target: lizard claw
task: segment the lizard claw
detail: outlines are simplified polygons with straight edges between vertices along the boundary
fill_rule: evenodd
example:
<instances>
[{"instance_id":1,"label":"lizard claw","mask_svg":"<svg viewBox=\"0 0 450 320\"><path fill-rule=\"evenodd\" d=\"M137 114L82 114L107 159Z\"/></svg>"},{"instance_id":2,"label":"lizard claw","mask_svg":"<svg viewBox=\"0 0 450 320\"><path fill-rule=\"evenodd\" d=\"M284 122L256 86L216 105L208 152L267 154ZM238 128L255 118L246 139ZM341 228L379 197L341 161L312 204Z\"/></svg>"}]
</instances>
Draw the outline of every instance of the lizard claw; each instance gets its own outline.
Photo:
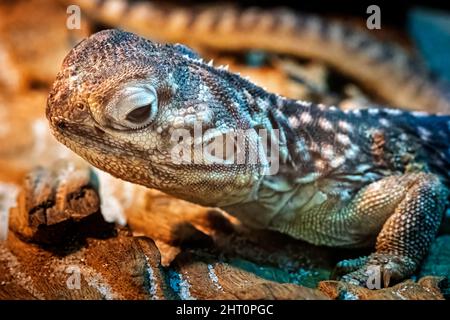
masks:
<instances>
[{"instance_id":1,"label":"lizard claw","mask_svg":"<svg viewBox=\"0 0 450 320\"><path fill-rule=\"evenodd\" d=\"M348 283L366 287L370 289L381 289L381 284L385 288L397 280L400 280L410 275L416 269L416 262L407 257L388 254L384 254L374 253L363 260L364 262L360 267L342 276L340 280ZM354 259L356 260L360 260L364 258Z\"/></svg>"},{"instance_id":2,"label":"lizard claw","mask_svg":"<svg viewBox=\"0 0 450 320\"><path fill-rule=\"evenodd\" d=\"M383 269L382 275L383 277L383 284L385 288L388 287L389 287L390 281L393 274L392 266L389 264L387 264Z\"/></svg>"}]
</instances>

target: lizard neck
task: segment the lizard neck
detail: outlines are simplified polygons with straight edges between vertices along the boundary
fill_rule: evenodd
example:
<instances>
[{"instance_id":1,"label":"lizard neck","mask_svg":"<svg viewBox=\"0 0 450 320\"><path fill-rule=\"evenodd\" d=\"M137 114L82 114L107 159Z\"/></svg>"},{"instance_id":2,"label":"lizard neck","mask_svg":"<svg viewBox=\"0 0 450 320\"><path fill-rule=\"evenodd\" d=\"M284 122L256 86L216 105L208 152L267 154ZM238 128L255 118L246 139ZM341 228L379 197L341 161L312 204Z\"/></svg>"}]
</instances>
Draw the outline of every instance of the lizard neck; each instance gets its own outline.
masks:
<instances>
[{"instance_id":1,"label":"lizard neck","mask_svg":"<svg viewBox=\"0 0 450 320\"><path fill-rule=\"evenodd\" d=\"M255 126L266 130L270 139L269 145L275 144L277 152L275 156L271 153L271 171L260 176L253 186L252 192L240 203L229 204L221 208L253 227L265 228L276 215L283 210L293 197L306 188L314 195L316 187L321 181L341 172L346 173L346 167L351 166L360 161L358 134L349 120L351 116L333 107L329 108L307 102L295 101L272 95L264 99L257 97L252 100L260 102L258 106L251 109L260 110L252 118Z\"/></svg>"},{"instance_id":2,"label":"lizard neck","mask_svg":"<svg viewBox=\"0 0 450 320\"><path fill-rule=\"evenodd\" d=\"M270 133L278 147L279 169L277 173L271 172L271 176L287 176L291 180L297 180L301 178L311 181L325 175L343 166L345 162L350 162L356 158L358 154L357 133L350 122L350 116L337 108L314 104L309 102L297 101L276 96L270 96L264 101L269 107L260 107L259 109L264 111L264 117L260 117L254 121Z\"/></svg>"}]
</instances>

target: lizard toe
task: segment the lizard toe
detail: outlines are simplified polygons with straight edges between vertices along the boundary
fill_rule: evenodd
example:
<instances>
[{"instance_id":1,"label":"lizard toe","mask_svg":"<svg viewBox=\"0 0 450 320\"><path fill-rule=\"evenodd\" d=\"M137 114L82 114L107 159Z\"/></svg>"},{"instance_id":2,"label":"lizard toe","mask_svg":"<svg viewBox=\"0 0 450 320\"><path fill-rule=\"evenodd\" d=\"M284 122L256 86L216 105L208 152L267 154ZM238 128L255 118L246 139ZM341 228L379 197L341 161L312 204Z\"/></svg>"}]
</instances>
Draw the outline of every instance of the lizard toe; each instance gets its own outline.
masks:
<instances>
[{"instance_id":1,"label":"lizard toe","mask_svg":"<svg viewBox=\"0 0 450 320\"><path fill-rule=\"evenodd\" d=\"M360 258L358 259L365 262L355 270L343 275L339 280L349 283L369 288L370 289L380 289L383 287L387 287L411 275L411 273L417 268L417 263L408 257L389 254L375 253L364 259Z\"/></svg>"},{"instance_id":2,"label":"lizard toe","mask_svg":"<svg viewBox=\"0 0 450 320\"><path fill-rule=\"evenodd\" d=\"M357 270L363 266L367 261L367 257L359 257L359 258L343 260L337 263L332 273L331 278L333 279L337 279L345 275L353 272Z\"/></svg>"}]
</instances>

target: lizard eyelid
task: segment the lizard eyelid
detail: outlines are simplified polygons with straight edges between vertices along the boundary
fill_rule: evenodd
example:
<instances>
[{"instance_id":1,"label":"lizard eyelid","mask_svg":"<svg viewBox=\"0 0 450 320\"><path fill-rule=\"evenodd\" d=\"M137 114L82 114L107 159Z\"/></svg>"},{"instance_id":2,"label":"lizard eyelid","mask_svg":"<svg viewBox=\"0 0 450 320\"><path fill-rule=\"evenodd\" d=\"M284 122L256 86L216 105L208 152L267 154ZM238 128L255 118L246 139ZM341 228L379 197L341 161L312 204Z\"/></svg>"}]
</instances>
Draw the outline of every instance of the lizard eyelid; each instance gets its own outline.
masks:
<instances>
[{"instance_id":1,"label":"lizard eyelid","mask_svg":"<svg viewBox=\"0 0 450 320\"><path fill-rule=\"evenodd\" d=\"M112 109L111 112L112 117L119 126L131 129L140 129L152 122L156 115L158 110L158 101L155 89L149 85L134 85L125 88L122 92L122 96Z\"/></svg>"}]
</instances>

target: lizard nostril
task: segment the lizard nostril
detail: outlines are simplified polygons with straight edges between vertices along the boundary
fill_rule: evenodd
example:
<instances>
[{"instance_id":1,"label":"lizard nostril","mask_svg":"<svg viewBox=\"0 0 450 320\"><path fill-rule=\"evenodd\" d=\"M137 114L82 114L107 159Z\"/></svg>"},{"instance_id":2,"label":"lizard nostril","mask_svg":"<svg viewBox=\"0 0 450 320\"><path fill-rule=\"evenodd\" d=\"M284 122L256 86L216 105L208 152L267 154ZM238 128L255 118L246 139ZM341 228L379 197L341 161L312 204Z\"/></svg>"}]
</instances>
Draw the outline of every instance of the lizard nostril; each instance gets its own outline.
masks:
<instances>
[{"instance_id":1,"label":"lizard nostril","mask_svg":"<svg viewBox=\"0 0 450 320\"><path fill-rule=\"evenodd\" d=\"M61 130L63 130L67 128L67 127L66 123L62 120L58 120L56 124L57 127Z\"/></svg>"}]
</instances>

